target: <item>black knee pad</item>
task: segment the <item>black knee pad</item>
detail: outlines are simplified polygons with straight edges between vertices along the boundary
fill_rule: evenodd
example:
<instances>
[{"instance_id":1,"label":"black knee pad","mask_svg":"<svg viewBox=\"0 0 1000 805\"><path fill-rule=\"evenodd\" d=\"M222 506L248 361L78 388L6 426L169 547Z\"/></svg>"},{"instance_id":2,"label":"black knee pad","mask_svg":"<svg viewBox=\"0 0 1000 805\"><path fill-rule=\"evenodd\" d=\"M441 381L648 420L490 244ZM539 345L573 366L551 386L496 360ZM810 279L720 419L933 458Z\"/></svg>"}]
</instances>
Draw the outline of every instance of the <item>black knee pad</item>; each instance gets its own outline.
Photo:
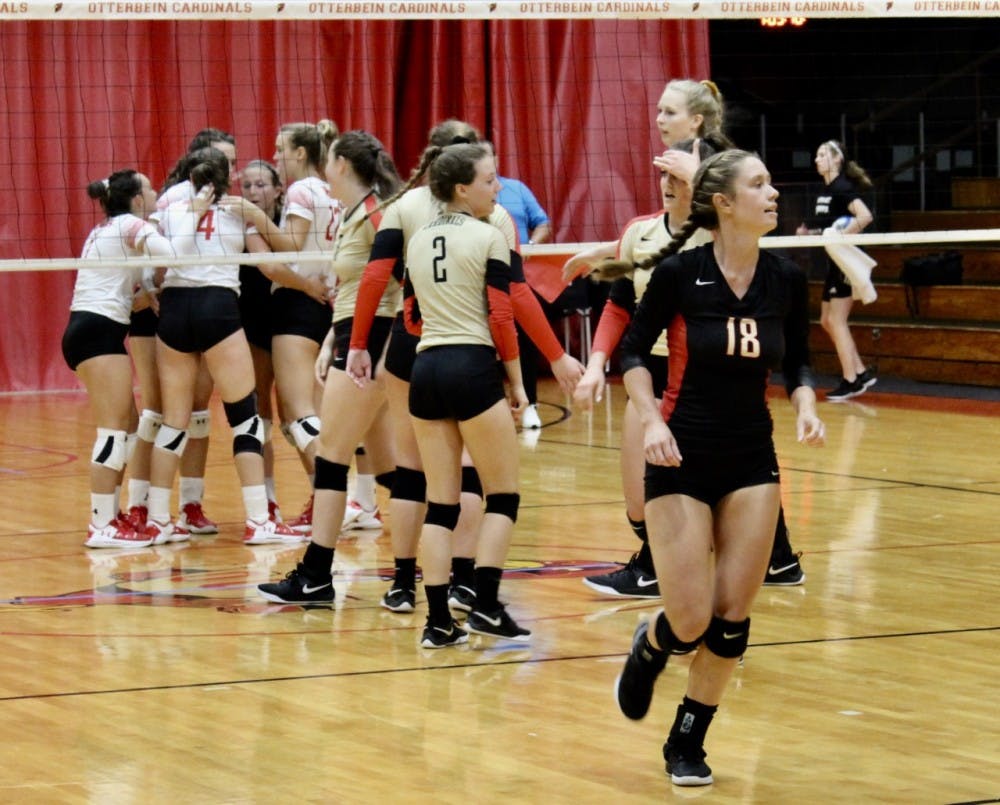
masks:
<instances>
[{"instance_id":1,"label":"black knee pad","mask_svg":"<svg viewBox=\"0 0 1000 805\"><path fill-rule=\"evenodd\" d=\"M425 524L439 526L453 531L459 519L461 508L459 503L447 504L435 502L428 502L426 515L424 521Z\"/></svg>"},{"instance_id":2,"label":"black knee pad","mask_svg":"<svg viewBox=\"0 0 1000 805\"><path fill-rule=\"evenodd\" d=\"M713 653L722 658L735 659L743 655L747 649L750 624L750 617L740 622L732 622L714 615L704 636L705 646Z\"/></svg>"},{"instance_id":3,"label":"black knee pad","mask_svg":"<svg viewBox=\"0 0 1000 805\"><path fill-rule=\"evenodd\" d=\"M491 513L500 514L508 517L512 522L516 522L519 506L520 497L518 493L496 493L485 496L486 505L484 510L487 514Z\"/></svg>"},{"instance_id":4,"label":"black knee pad","mask_svg":"<svg viewBox=\"0 0 1000 805\"><path fill-rule=\"evenodd\" d=\"M681 641L674 633L664 613L660 612L653 627L657 642L662 649L672 654L679 655L687 654L695 650L702 641L702 636L691 642Z\"/></svg>"},{"instance_id":5,"label":"black knee pad","mask_svg":"<svg viewBox=\"0 0 1000 805\"><path fill-rule=\"evenodd\" d=\"M315 462L315 472L314 489L319 490L332 490L346 493L348 486L348 476L349 466L329 461L317 455Z\"/></svg>"},{"instance_id":6,"label":"black knee pad","mask_svg":"<svg viewBox=\"0 0 1000 805\"><path fill-rule=\"evenodd\" d=\"M234 456L246 452L262 455L263 450L264 432L263 422L257 413L257 396L255 391L251 391L247 396L237 402L222 402L228 422L233 430L233 450Z\"/></svg>"},{"instance_id":7,"label":"black knee pad","mask_svg":"<svg viewBox=\"0 0 1000 805\"><path fill-rule=\"evenodd\" d=\"M367 454L363 445L359 445L356 449L355 452L355 456L363 456Z\"/></svg>"},{"instance_id":8,"label":"black knee pad","mask_svg":"<svg viewBox=\"0 0 1000 805\"><path fill-rule=\"evenodd\" d=\"M235 402L223 402L224 409L229 425L234 428L252 417L257 416L257 395L255 391L251 391L247 396L240 400Z\"/></svg>"},{"instance_id":9,"label":"black knee pad","mask_svg":"<svg viewBox=\"0 0 1000 805\"><path fill-rule=\"evenodd\" d=\"M398 500L406 500L421 503L426 501L426 475L421 471L397 465L395 472L391 493L391 497Z\"/></svg>"},{"instance_id":10,"label":"black knee pad","mask_svg":"<svg viewBox=\"0 0 1000 805\"><path fill-rule=\"evenodd\" d=\"M388 472L382 473L375 476L376 483L391 492L394 485L395 471L390 471Z\"/></svg>"},{"instance_id":11,"label":"black knee pad","mask_svg":"<svg viewBox=\"0 0 1000 805\"><path fill-rule=\"evenodd\" d=\"M462 466L461 488L461 492L475 495L481 498L483 497L483 488L477 470L473 467Z\"/></svg>"}]
</instances>

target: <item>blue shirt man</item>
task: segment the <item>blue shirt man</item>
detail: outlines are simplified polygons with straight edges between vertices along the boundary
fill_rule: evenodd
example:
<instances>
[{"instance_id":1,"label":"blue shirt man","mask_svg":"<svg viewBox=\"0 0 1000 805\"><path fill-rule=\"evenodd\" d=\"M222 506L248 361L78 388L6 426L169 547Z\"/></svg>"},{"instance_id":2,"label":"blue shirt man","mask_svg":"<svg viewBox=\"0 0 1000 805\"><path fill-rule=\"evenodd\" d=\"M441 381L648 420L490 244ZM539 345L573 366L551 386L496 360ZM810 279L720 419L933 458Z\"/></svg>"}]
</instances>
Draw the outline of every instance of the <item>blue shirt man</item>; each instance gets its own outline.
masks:
<instances>
[{"instance_id":1,"label":"blue shirt man","mask_svg":"<svg viewBox=\"0 0 1000 805\"><path fill-rule=\"evenodd\" d=\"M509 212L517 226L520 243L539 243L550 239L551 228L548 216L531 191L524 183L518 180L501 176L498 178L502 186L496 201Z\"/></svg>"}]
</instances>

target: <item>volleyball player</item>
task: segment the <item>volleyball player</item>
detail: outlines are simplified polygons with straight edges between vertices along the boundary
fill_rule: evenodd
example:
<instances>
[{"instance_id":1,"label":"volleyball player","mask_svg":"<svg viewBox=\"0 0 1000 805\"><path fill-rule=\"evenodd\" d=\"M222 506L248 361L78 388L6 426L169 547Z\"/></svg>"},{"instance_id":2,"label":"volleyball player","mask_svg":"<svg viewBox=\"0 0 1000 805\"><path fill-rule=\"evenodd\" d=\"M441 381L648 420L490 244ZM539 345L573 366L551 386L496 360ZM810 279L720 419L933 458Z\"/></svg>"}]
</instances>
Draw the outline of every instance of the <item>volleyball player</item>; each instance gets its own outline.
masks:
<instances>
[{"instance_id":1,"label":"volleyball player","mask_svg":"<svg viewBox=\"0 0 1000 805\"><path fill-rule=\"evenodd\" d=\"M636 629L631 650L615 686L619 707L629 719L642 719L648 711L655 682L670 655L697 652L689 668L687 689L663 749L667 772L675 785L706 785L714 781L704 751L705 736L735 666L749 643L750 611L766 569L780 504L779 475L766 396L768 372L780 364L795 414L798 441L812 445L823 444L824 426L817 416L808 346L809 321L807 278L793 263L759 249L759 238L777 226L777 196L764 163L748 152L728 150L704 160L694 177L690 217L666 248L639 265L657 265L622 344L625 386L641 418L646 459L645 496L649 538L662 595L663 610ZM670 362L667 394L660 403L645 363L650 350L663 329L668 331ZM713 232L713 243L678 254L679 249L700 226Z\"/></svg>"},{"instance_id":2,"label":"volleyball player","mask_svg":"<svg viewBox=\"0 0 1000 805\"><path fill-rule=\"evenodd\" d=\"M348 131L339 137L330 151L325 173L333 196L345 210L334 245L332 266L338 281L331 333L324 344L320 359L327 371L319 371L325 380L322 401L315 478L311 540L300 563L280 582L257 585L262 596L270 601L302 603L331 603L335 596L331 571L337 539L346 513L348 466L359 442L364 439L377 482L391 489L395 465L388 423L384 389L380 382L358 387L344 372L358 289L381 218L377 205L397 191L402 183L391 158L378 139L364 131ZM381 296L369 341L378 362L402 296L398 286L389 286Z\"/></svg>"},{"instance_id":3,"label":"volleyball player","mask_svg":"<svg viewBox=\"0 0 1000 805\"><path fill-rule=\"evenodd\" d=\"M529 404L522 381L510 296L509 245L498 230L484 221L493 211L500 188L491 147L486 144L456 144L430 154L429 189L444 206L439 216L415 233L406 248L407 281L414 294L407 299L407 323L422 328L410 384L409 407L427 481L427 508L421 533L423 582L428 602L428 614L420 645L430 649L467 642L467 634L451 616L448 600L452 533L459 519L463 446L467 449L480 476L486 503L475 568L476 601L465 623L469 631L523 642L531 633L517 625L496 597L518 510L518 451L513 412L520 413ZM495 356L499 354L510 385L510 403L506 399Z\"/></svg>"},{"instance_id":4,"label":"volleyball player","mask_svg":"<svg viewBox=\"0 0 1000 805\"><path fill-rule=\"evenodd\" d=\"M170 521L170 493L177 464L185 444L199 362L203 355L220 394L228 420L234 432L233 451L246 511L245 544L301 541L300 536L282 524L270 521L263 478L262 425L256 406L253 365L238 309L239 271L237 263L220 262L209 266L168 267L162 286L157 347L157 361L163 401L163 422L155 438L149 498L149 524L158 543L188 539L188 533L175 530ZM161 222L162 229L180 254L212 255L224 258L242 253L246 249L266 249L259 235L245 226L244 221L213 200L223 198L230 185L229 165L224 155L215 148L205 148L194 153L190 178L197 194L213 201L203 213L193 213L191 204L183 200L167 208ZM182 229L194 215L199 219L193 238Z\"/></svg>"},{"instance_id":5,"label":"volleyball player","mask_svg":"<svg viewBox=\"0 0 1000 805\"><path fill-rule=\"evenodd\" d=\"M410 377L418 340L406 331L401 315L395 321L385 360L385 381L392 416L397 466L390 504L395 572L394 581L382 599L382 606L397 612L412 613L415 603L416 552L426 495L423 466L414 436L408 406ZM358 294L347 367L354 382L363 383L371 376L372 362L367 348L368 334L378 300L393 277L402 283L404 246L419 228L437 217L441 206L427 187L416 187L428 169L430 156L444 145L477 142L480 134L466 122L450 119L434 127L429 134L429 147L401 193L388 202ZM488 220L507 237L514 280L511 286L511 299L517 321L546 357L558 382L569 395L584 370L581 364L566 353L552 331L534 295L523 279L516 228L509 214L497 205ZM463 471L462 514L455 532L450 604L459 611L470 612L475 602L475 570L476 538L482 513L482 488L474 467L467 465Z\"/></svg>"},{"instance_id":6,"label":"volleyball player","mask_svg":"<svg viewBox=\"0 0 1000 805\"><path fill-rule=\"evenodd\" d=\"M272 358L277 391L291 436L302 458L312 487L316 444L321 422L316 414L321 390L314 378L314 364L331 322L327 277L329 258L297 262L291 266L292 276L276 285L273 291L273 319ZM273 160L285 189L279 233L272 228L261 230L273 251L331 252L342 210L339 202L332 198L323 175L328 149L339 133L333 121L321 120L318 124L298 123L283 125L276 136ZM302 514L288 523L291 527L307 535L311 529L313 500L311 496Z\"/></svg>"},{"instance_id":7,"label":"volleyball player","mask_svg":"<svg viewBox=\"0 0 1000 805\"><path fill-rule=\"evenodd\" d=\"M133 427L137 421L132 381L132 369L125 343L140 273L133 268L80 269L75 282L69 321L62 340L63 356L86 387L97 426L97 435L91 455L91 518L85 545L92 548L145 547L154 541L141 522L134 524L119 516L119 492L123 471L136 438ZM81 257L94 260L141 256L174 257L172 245L147 220L156 205L156 196L147 177L131 169L120 170L88 186L88 196L99 201L107 218L89 233ZM194 233L194 214L182 223L189 235Z\"/></svg>"}]
</instances>

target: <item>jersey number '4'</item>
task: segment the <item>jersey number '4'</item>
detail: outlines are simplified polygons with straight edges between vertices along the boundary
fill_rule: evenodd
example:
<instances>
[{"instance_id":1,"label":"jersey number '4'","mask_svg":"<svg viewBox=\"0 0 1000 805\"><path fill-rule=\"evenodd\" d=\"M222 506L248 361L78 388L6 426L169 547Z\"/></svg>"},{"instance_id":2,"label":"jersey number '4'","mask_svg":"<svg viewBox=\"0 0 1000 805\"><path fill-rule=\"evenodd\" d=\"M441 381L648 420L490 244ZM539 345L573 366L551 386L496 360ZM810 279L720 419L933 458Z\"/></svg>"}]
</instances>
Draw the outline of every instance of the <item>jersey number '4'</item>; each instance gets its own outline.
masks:
<instances>
[{"instance_id":1,"label":"jersey number '4'","mask_svg":"<svg viewBox=\"0 0 1000 805\"><path fill-rule=\"evenodd\" d=\"M727 332L727 343L726 356L737 355L748 358L758 358L762 352L758 335L757 322L751 318L741 318L729 317L726 324ZM737 350L737 329L739 334L738 353Z\"/></svg>"},{"instance_id":2,"label":"jersey number '4'","mask_svg":"<svg viewBox=\"0 0 1000 805\"><path fill-rule=\"evenodd\" d=\"M212 234L214 231L214 210L207 210L200 220L198 225L196 231L204 233L204 238L206 241L211 239Z\"/></svg>"}]
</instances>

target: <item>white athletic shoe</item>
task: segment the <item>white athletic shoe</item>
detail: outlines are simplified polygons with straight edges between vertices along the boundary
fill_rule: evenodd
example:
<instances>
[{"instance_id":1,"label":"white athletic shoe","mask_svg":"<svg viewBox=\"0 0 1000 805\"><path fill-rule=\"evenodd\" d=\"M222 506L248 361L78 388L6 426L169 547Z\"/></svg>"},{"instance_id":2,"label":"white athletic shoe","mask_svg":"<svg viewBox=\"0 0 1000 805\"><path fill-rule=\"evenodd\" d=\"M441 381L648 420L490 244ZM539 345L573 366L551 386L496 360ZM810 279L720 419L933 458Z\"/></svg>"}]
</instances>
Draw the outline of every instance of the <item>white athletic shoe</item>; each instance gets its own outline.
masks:
<instances>
[{"instance_id":1,"label":"white athletic shoe","mask_svg":"<svg viewBox=\"0 0 1000 805\"><path fill-rule=\"evenodd\" d=\"M92 524L88 524L88 537L84 544L87 548L121 548L125 547L138 548L146 547L153 544L153 537L143 531L136 532L128 523L116 519L102 527L97 527Z\"/></svg>"},{"instance_id":2,"label":"white athletic shoe","mask_svg":"<svg viewBox=\"0 0 1000 805\"><path fill-rule=\"evenodd\" d=\"M368 511L355 501L348 501L342 523L342 530L378 530L384 527L378 508Z\"/></svg>"},{"instance_id":3,"label":"white athletic shoe","mask_svg":"<svg viewBox=\"0 0 1000 805\"><path fill-rule=\"evenodd\" d=\"M262 523L258 523L247 519L244 536L244 545L255 545L279 543L301 543L309 540L308 536L293 530L285 524L267 520Z\"/></svg>"},{"instance_id":4,"label":"white athletic shoe","mask_svg":"<svg viewBox=\"0 0 1000 805\"><path fill-rule=\"evenodd\" d=\"M542 425L540 418L538 414L536 404L530 404L524 411L521 418L521 425L522 429L540 429Z\"/></svg>"}]
</instances>

